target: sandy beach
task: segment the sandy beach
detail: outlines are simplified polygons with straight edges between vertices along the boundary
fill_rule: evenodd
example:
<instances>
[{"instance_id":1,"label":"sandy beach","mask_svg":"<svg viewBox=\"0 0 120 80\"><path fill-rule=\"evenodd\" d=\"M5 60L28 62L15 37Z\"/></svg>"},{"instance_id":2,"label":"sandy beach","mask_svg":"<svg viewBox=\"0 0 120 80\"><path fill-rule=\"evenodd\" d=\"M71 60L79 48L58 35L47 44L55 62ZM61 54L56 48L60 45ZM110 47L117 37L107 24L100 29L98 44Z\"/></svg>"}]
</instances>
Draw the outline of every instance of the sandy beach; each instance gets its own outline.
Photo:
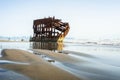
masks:
<instances>
[{"instance_id":1,"label":"sandy beach","mask_svg":"<svg viewBox=\"0 0 120 80\"><path fill-rule=\"evenodd\" d=\"M39 57L38 56L27 51L16 49L6 49L2 51L2 58L1 56L0 60L7 60L16 62L16 64L15 63L13 64L14 63L6 64L2 64L1 63L0 68L12 70L13 71L24 75L28 77L32 80L81 80L81 79L68 72L61 69L53 65L49 62L48 62L45 60ZM51 54L51 51L33 50L35 51L44 52L46 56L47 55L51 55L51 57L55 58L57 60L64 62L77 62L77 60L72 58L73 57L67 57L66 54ZM20 63L25 63L27 64L19 64ZM18 65L17 62L18 62L19 62Z\"/></svg>"}]
</instances>

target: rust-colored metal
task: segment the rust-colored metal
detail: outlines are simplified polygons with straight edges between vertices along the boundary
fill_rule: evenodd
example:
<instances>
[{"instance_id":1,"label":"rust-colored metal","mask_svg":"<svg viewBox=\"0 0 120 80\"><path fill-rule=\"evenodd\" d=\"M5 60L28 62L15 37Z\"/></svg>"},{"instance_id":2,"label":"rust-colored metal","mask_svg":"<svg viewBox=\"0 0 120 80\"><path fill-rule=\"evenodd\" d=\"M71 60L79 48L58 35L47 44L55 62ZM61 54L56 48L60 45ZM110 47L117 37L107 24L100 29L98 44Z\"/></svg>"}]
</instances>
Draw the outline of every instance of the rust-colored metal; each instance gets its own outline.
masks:
<instances>
[{"instance_id":1,"label":"rust-colored metal","mask_svg":"<svg viewBox=\"0 0 120 80\"><path fill-rule=\"evenodd\" d=\"M62 42L65 37L68 33L70 28L68 23L63 22L62 23L60 19L55 19L55 17L48 17L50 18L46 18L34 20L33 25L33 32L34 30L33 39L32 37L30 41L41 42Z\"/></svg>"},{"instance_id":2,"label":"rust-colored metal","mask_svg":"<svg viewBox=\"0 0 120 80\"><path fill-rule=\"evenodd\" d=\"M31 44L31 48L36 49L45 49L54 51L58 50L56 51L62 51L63 49L63 42L34 42Z\"/></svg>"}]
</instances>

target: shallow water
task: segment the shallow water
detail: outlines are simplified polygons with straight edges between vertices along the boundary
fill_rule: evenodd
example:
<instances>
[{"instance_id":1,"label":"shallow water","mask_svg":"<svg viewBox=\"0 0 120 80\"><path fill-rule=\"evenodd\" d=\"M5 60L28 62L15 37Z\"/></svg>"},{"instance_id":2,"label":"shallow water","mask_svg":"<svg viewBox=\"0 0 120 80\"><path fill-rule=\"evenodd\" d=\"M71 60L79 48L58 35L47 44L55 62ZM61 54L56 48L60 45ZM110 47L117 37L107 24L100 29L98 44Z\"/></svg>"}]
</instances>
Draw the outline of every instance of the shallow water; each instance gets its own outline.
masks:
<instances>
[{"instance_id":1,"label":"shallow water","mask_svg":"<svg viewBox=\"0 0 120 80\"><path fill-rule=\"evenodd\" d=\"M64 47L64 50L71 50L76 52L80 52L86 54L87 54L94 57L95 58L90 58L94 60L92 61L98 61L102 63L108 64L113 66L117 66L120 67L119 60L120 62L120 46L113 46L109 45L111 46L106 45L108 46L104 45L87 45L73 44L75 45L71 44L73 46L70 46ZM89 59L87 57L81 56L84 57L85 59ZM75 55L77 54L71 53Z\"/></svg>"},{"instance_id":2,"label":"shallow water","mask_svg":"<svg viewBox=\"0 0 120 80\"><path fill-rule=\"evenodd\" d=\"M31 80L31 79L19 73L17 73L13 71L1 68L0 69L0 80Z\"/></svg>"},{"instance_id":3,"label":"shallow water","mask_svg":"<svg viewBox=\"0 0 120 80\"><path fill-rule=\"evenodd\" d=\"M90 45L84 44L68 43L64 43L64 45L60 45L59 47L58 43L56 47L56 45L51 48L48 49L51 49L53 51L57 51L63 53L67 53L66 55L70 56L79 60L80 62L74 63L62 63L58 61L56 61L53 63L52 64L57 66L58 67L63 69L81 78L81 77L86 80L119 80L120 78L120 63L119 65L120 57L120 46L104 45ZM14 42L0 42L0 48L1 50L5 48L25 49L36 48L38 48L34 46L36 45L35 43L33 48L33 45L31 43L27 42L28 43ZM44 43L44 48L52 47L50 46L53 45L49 43L49 45L45 44ZM40 44L39 48L42 48L42 45ZM82 60L86 61L85 62L81 62L81 61Z\"/></svg>"},{"instance_id":4,"label":"shallow water","mask_svg":"<svg viewBox=\"0 0 120 80\"><path fill-rule=\"evenodd\" d=\"M25 65L29 65L31 63L19 62L12 61L6 60L0 60L0 65L5 64L16 64Z\"/></svg>"},{"instance_id":5,"label":"shallow water","mask_svg":"<svg viewBox=\"0 0 120 80\"><path fill-rule=\"evenodd\" d=\"M70 70L75 73L83 76L87 78L89 79L87 80L119 80L120 78L120 63L119 65L120 57L120 46L116 46L96 45L89 45L73 44L66 44L66 48L65 46L64 50L72 50L72 51L70 55L71 56L72 56L78 59L86 60L87 63L78 63L68 64L64 63L62 64L70 68L69 70ZM81 54L79 53L90 55L90 56L79 55ZM73 52L73 51L77 52L77 54ZM91 56L93 57L90 57Z\"/></svg>"},{"instance_id":6,"label":"shallow water","mask_svg":"<svg viewBox=\"0 0 120 80\"><path fill-rule=\"evenodd\" d=\"M14 49L12 48L17 49L29 49L30 47L30 43L28 42L0 42L0 49Z\"/></svg>"}]
</instances>

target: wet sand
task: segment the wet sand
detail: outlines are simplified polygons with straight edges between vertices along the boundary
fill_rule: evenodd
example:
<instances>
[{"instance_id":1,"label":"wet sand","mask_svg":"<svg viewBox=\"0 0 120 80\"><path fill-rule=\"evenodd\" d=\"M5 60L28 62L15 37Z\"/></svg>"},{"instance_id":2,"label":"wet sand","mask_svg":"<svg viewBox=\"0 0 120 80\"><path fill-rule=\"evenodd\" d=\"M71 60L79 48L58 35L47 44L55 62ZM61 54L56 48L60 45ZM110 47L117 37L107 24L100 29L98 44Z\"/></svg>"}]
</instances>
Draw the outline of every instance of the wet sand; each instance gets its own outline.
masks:
<instances>
[{"instance_id":1,"label":"wet sand","mask_svg":"<svg viewBox=\"0 0 120 80\"><path fill-rule=\"evenodd\" d=\"M65 53L66 54L62 53L59 53L48 50L38 49L32 49L35 53L39 54L43 54L50 57L50 58L54 59L63 63L74 63L81 62L85 62L85 61L81 59L81 60L76 59L73 57L69 56Z\"/></svg>"},{"instance_id":2,"label":"wet sand","mask_svg":"<svg viewBox=\"0 0 120 80\"><path fill-rule=\"evenodd\" d=\"M0 59L3 60L8 60L17 62L30 63L26 65L27 64L4 64L0 65L1 68L8 69L16 72L26 76L30 78L32 80L81 80L81 79L66 71L55 66L41 58L36 55L26 51L15 49L6 49L2 51L2 57ZM77 60L72 58L73 57L68 57L64 55L59 55L51 54L56 56L52 56L55 58L60 61L61 61L65 62L63 61L70 62L68 61L77 62ZM46 55L47 53L50 54L48 53L52 54L49 51L46 51Z\"/></svg>"}]
</instances>

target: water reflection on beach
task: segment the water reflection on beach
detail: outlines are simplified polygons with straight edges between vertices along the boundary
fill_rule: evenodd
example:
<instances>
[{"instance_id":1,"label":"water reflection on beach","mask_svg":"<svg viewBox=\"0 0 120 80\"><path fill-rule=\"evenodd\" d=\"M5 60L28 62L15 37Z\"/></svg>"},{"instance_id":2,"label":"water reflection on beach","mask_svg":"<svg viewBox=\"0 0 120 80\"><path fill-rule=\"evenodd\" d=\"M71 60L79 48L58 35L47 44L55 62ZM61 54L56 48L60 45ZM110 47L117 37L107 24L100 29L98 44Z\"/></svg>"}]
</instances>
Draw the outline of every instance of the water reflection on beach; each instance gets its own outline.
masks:
<instances>
[{"instance_id":1,"label":"water reflection on beach","mask_svg":"<svg viewBox=\"0 0 120 80\"><path fill-rule=\"evenodd\" d=\"M63 49L63 43L61 42L32 42L31 44L31 48L34 49L45 49L53 51L57 51L55 50L59 51L62 51Z\"/></svg>"}]
</instances>

